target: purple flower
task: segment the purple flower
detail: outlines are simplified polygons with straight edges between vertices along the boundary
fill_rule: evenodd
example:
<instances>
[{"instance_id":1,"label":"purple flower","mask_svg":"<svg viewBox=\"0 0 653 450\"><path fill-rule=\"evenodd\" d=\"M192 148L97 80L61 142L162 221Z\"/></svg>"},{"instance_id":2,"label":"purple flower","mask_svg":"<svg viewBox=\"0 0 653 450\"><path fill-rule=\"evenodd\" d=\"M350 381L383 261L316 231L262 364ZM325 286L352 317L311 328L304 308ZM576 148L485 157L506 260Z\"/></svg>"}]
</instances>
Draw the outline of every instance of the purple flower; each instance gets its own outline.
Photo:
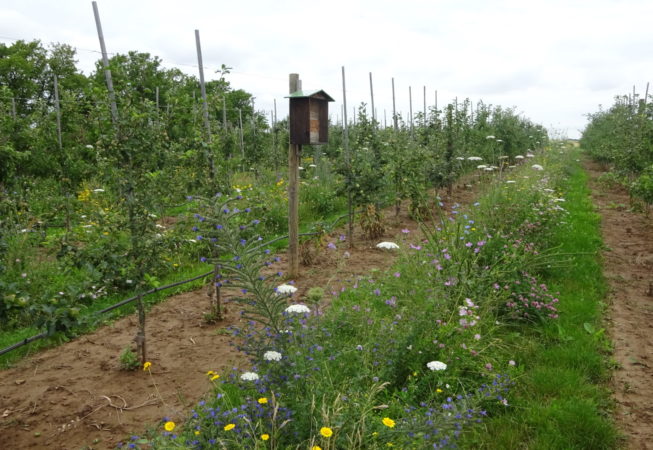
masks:
<instances>
[{"instance_id":1,"label":"purple flower","mask_svg":"<svg viewBox=\"0 0 653 450\"><path fill-rule=\"evenodd\" d=\"M399 278L401 276L400 272L395 272L394 275L395 277Z\"/></svg>"},{"instance_id":2,"label":"purple flower","mask_svg":"<svg viewBox=\"0 0 653 450\"><path fill-rule=\"evenodd\" d=\"M346 240L346 236L341 234L339 237L340 242L341 241L345 241Z\"/></svg>"},{"instance_id":3,"label":"purple flower","mask_svg":"<svg viewBox=\"0 0 653 450\"><path fill-rule=\"evenodd\" d=\"M410 230L406 228L405 228L400 231L405 234L411 233L410 232Z\"/></svg>"},{"instance_id":4,"label":"purple flower","mask_svg":"<svg viewBox=\"0 0 653 450\"><path fill-rule=\"evenodd\" d=\"M336 245L334 243L330 242L329 242L327 246L330 249L336 249Z\"/></svg>"}]
</instances>

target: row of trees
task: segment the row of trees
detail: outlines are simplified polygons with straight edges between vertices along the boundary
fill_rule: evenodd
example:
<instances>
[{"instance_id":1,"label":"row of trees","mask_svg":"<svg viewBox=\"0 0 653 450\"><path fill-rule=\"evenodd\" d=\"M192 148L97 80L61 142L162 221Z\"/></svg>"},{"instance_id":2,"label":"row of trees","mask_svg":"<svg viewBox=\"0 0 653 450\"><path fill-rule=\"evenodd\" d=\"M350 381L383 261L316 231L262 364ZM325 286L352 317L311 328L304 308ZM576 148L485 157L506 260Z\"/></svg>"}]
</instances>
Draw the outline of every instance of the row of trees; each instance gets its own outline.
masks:
<instances>
[{"instance_id":1,"label":"row of trees","mask_svg":"<svg viewBox=\"0 0 653 450\"><path fill-rule=\"evenodd\" d=\"M71 179L73 185L88 177L102 164L114 156L106 144L118 129L124 135L137 128L149 136L141 136L143 171L156 171L172 162L180 166L189 165L189 160L206 158L210 151L223 160L239 154L240 136L234 131L241 122L245 124L243 139L251 163L263 158L270 134L256 131L269 128L265 118L254 110L252 95L240 89L234 89L226 79L230 69L223 64L220 79L207 82L208 103L215 133L210 149L203 136L198 80L175 69L163 68L160 58L133 51L125 55L117 54L109 60L120 118L119 127L112 127L103 69L99 60L94 72L87 76L76 69L75 50L66 44L56 44L46 48L38 41L18 41L11 45L0 44L0 186L6 187L21 177L39 177L58 176ZM56 107L54 89L55 74L58 80L61 114L62 149L57 149Z\"/></svg>"},{"instance_id":2,"label":"row of trees","mask_svg":"<svg viewBox=\"0 0 653 450\"><path fill-rule=\"evenodd\" d=\"M251 207L261 221L260 232L264 237L284 233L287 222L287 197L284 183L288 138L286 119L271 126L253 106L251 95L230 85L226 78L230 69L223 65L220 78L207 84L211 139L205 135L198 80L175 69L165 69L158 58L136 51L110 59L119 116L113 121L100 62L88 77L75 68L75 50L63 44L44 48L39 42L17 42L10 46L0 46L0 290L0 317L5 325L24 326L39 317L53 329L60 329L83 297L88 304L96 298L87 294L90 287L108 292L137 289L170 275L180 267L198 262L192 232L184 228L184 214L194 206L185 204L187 196L209 197L245 189ZM349 145L345 145L342 125L331 126L329 145L304 150L301 194L303 223L320 221L342 211L347 197L357 210L363 209L362 222L370 237L383 232L383 219L377 207L410 198L411 212L418 217L435 205L428 188L450 186L459 175L483 163L483 171L503 170L528 152L546 144L546 130L509 110L479 103L473 108L468 100L418 114L416 127L407 126L398 116L396 127L384 128L368 116L365 105L360 106L355 126L349 126ZM57 74L62 138L59 146L54 80ZM37 232L39 224L63 225L63 229ZM48 257L47 264L30 263L28 255ZM245 153L241 152L238 126L242 121Z\"/></svg>"},{"instance_id":3,"label":"row of trees","mask_svg":"<svg viewBox=\"0 0 653 450\"><path fill-rule=\"evenodd\" d=\"M597 160L612 167L613 175L629 187L631 195L639 198L648 204L653 203L653 103L648 102L650 96L641 99L636 95L627 95L615 97L615 103L609 108L589 115L590 121L583 133L580 144Z\"/></svg>"}]
</instances>

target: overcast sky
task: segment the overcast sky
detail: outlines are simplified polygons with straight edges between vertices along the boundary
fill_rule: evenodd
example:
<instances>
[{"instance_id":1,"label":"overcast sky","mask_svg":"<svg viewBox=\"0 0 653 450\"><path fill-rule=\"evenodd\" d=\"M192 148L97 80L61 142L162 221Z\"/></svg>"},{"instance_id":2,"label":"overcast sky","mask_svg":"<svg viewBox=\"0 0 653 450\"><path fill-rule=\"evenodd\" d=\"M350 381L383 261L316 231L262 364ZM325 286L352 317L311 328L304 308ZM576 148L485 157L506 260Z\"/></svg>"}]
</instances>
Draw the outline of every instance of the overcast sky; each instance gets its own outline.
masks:
<instances>
[{"instance_id":1,"label":"overcast sky","mask_svg":"<svg viewBox=\"0 0 653 450\"><path fill-rule=\"evenodd\" d=\"M427 107L434 104L437 89L439 105L459 97L513 108L538 124L576 138L586 125L586 114L612 104L615 95L644 91L653 73L653 0L610 1L606 0L491 1L383 0L332 0L328 2L285 0L232 0L228 1L176 0L97 0L108 52L121 54L133 49L161 57L166 67L177 67L190 74L198 76L194 29L200 30L206 79L217 78L215 71L222 63L234 68L229 78L233 87L243 89L255 95L257 109L270 111L276 98L279 118L287 114L288 73L299 73L305 89L323 89L337 100L329 109L334 115L340 112L343 97L341 67L345 66L348 110L362 102L370 104L369 73L373 74L375 106L382 123L385 109L389 121L392 111L391 78L395 79L397 109L407 118L409 110L409 85L413 91L413 112L422 111L425 85ZM91 0L0 0L0 42L10 44L16 39L66 43L78 48L79 67L88 74L100 56Z\"/></svg>"}]
</instances>

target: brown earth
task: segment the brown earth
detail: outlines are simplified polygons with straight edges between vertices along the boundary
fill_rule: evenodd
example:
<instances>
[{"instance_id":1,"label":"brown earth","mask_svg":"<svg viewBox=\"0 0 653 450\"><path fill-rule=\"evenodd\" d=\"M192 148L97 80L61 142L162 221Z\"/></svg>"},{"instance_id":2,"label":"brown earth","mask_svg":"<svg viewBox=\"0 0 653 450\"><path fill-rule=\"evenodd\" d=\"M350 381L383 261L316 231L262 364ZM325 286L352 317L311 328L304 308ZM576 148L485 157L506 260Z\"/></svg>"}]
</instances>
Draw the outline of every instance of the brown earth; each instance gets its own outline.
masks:
<instances>
[{"instance_id":1,"label":"brown earth","mask_svg":"<svg viewBox=\"0 0 653 450\"><path fill-rule=\"evenodd\" d=\"M608 187L596 180L605 171L596 163L586 162L585 166L590 176L593 200L602 217L602 231L605 247L603 254L605 271L610 287L609 299L610 309L610 332L614 347L613 356L618 366L613 376L612 385L616 402L615 420L624 434L629 449L653 449L653 217L646 218L643 214L630 212L630 198L624 189Z\"/></svg>"},{"instance_id":2,"label":"brown earth","mask_svg":"<svg viewBox=\"0 0 653 450\"><path fill-rule=\"evenodd\" d=\"M58 347L46 350L20 361L15 367L0 372L0 449L100 449L113 448L132 434L141 435L149 427L158 426L164 416L181 423L188 412L212 387L205 373L210 369L223 374L235 367L247 368L248 362L233 346L226 328L239 322L238 309L231 305L225 320L215 325L208 325L202 320L208 304L205 288L171 297L148 312L146 326L148 358L152 363L151 374L142 370L130 372L120 370L119 353L132 342L137 330L137 317L129 316ZM377 241L398 239L403 228L411 229L411 239L417 239L417 223L408 216L405 207L397 218L392 211L385 211L387 229L382 239L371 241L365 240L359 228L355 227L355 247L351 250L337 240L340 233L335 233L330 240L338 243L338 250L327 250L316 256L311 266L301 268L300 276L295 280L300 290L293 296L295 300L301 299L308 288L320 286L330 295L355 282L356 277L369 274L372 269L387 270L395 260L390 253L374 248ZM456 188L451 198L442 195L446 204L469 202L475 195L474 189ZM286 255L281 255L282 260L270 269L275 272L287 270Z\"/></svg>"}]
</instances>

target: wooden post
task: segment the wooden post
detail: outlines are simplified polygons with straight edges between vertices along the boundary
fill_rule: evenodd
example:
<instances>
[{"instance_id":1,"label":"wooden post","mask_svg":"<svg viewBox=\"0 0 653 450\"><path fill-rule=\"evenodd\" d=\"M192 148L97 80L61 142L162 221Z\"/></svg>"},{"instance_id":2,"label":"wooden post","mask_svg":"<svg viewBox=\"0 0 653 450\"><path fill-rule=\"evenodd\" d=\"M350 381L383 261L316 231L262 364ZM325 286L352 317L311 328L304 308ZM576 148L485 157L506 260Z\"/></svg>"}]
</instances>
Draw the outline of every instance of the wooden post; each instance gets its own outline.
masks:
<instances>
[{"instance_id":1,"label":"wooden post","mask_svg":"<svg viewBox=\"0 0 653 450\"><path fill-rule=\"evenodd\" d=\"M223 129L226 129L227 127L226 112L227 111L226 106L226 99L224 95L222 98L222 119Z\"/></svg>"},{"instance_id":2,"label":"wooden post","mask_svg":"<svg viewBox=\"0 0 653 450\"><path fill-rule=\"evenodd\" d=\"M145 309L143 301L142 296L139 295L137 304L138 308L139 328L135 339L137 346L137 351L140 355L141 365L144 365L147 360L146 344L145 323Z\"/></svg>"},{"instance_id":3,"label":"wooden post","mask_svg":"<svg viewBox=\"0 0 653 450\"><path fill-rule=\"evenodd\" d=\"M424 123L425 126L426 122L426 86L424 86L423 89L423 111L424 119L423 117Z\"/></svg>"},{"instance_id":4,"label":"wooden post","mask_svg":"<svg viewBox=\"0 0 653 450\"><path fill-rule=\"evenodd\" d=\"M158 117L160 104L159 101L159 88L158 85L155 89L155 99L157 115Z\"/></svg>"},{"instance_id":5,"label":"wooden post","mask_svg":"<svg viewBox=\"0 0 653 450\"><path fill-rule=\"evenodd\" d=\"M410 124L411 136L414 137L413 113L412 104L412 88L413 87L409 86L409 112Z\"/></svg>"},{"instance_id":6,"label":"wooden post","mask_svg":"<svg viewBox=\"0 0 653 450\"><path fill-rule=\"evenodd\" d=\"M288 255L289 263L288 274L290 278L297 278L299 274L299 257L298 252L299 248L298 235L298 225L299 189L298 177L301 145L289 143L289 149L288 162L289 166L288 189L288 203L289 207L288 222L288 234L289 238ZM299 90L299 74L289 74L289 90L291 94Z\"/></svg>"},{"instance_id":7,"label":"wooden post","mask_svg":"<svg viewBox=\"0 0 653 450\"><path fill-rule=\"evenodd\" d=\"M438 92L439 91L435 90L435 109L437 112L438 104Z\"/></svg>"},{"instance_id":8,"label":"wooden post","mask_svg":"<svg viewBox=\"0 0 653 450\"><path fill-rule=\"evenodd\" d=\"M199 30L196 28L195 33L196 47L200 80L200 85L203 107L203 115L206 132L206 141L209 145L211 142L211 132L208 111L208 104L205 83L200 39ZM213 156L210 145L208 149L209 177L212 182L215 176L215 169Z\"/></svg>"},{"instance_id":9,"label":"wooden post","mask_svg":"<svg viewBox=\"0 0 653 450\"><path fill-rule=\"evenodd\" d=\"M348 136L348 128L346 110L347 112L345 70L344 66L342 66L343 103L344 118L343 137L343 143L347 182L348 202L348 224L347 239L349 248L353 248L353 202L351 188L352 179L351 178L351 157Z\"/></svg>"},{"instance_id":10,"label":"wooden post","mask_svg":"<svg viewBox=\"0 0 653 450\"><path fill-rule=\"evenodd\" d=\"M376 115L374 103L373 83L372 78L372 72L369 72L370 89L371 99L372 116L372 120L375 126L376 119Z\"/></svg>"},{"instance_id":11,"label":"wooden post","mask_svg":"<svg viewBox=\"0 0 653 450\"><path fill-rule=\"evenodd\" d=\"M392 78L392 95L393 111L393 115L394 129L396 133L398 130L398 122L396 113L395 92L394 78Z\"/></svg>"},{"instance_id":12,"label":"wooden post","mask_svg":"<svg viewBox=\"0 0 653 450\"><path fill-rule=\"evenodd\" d=\"M112 81L111 70L110 72L106 48L97 4L97 2L93 0L92 4L101 50L102 54L103 66L105 70L105 77L109 94L109 100L110 98L112 119L115 125L118 119L118 114L114 89Z\"/></svg>"},{"instance_id":13,"label":"wooden post","mask_svg":"<svg viewBox=\"0 0 653 450\"><path fill-rule=\"evenodd\" d=\"M240 138L240 142L241 156L244 162L245 157L244 146L243 132L242 115L242 109L238 108L239 116L239 122Z\"/></svg>"},{"instance_id":14,"label":"wooden post","mask_svg":"<svg viewBox=\"0 0 653 450\"><path fill-rule=\"evenodd\" d=\"M57 131L59 151L63 150L62 149L62 139L61 118L61 114L59 97L58 90L58 78L56 74L54 76L54 89L55 105L56 113Z\"/></svg>"},{"instance_id":15,"label":"wooden post","mask_svg":"<svg viewBox=\"0 0 653 450\"><path fill-rule=\"evenodd\" d=\"M11 98L12 108L12 117L15 121L16 120L17 114L16 109L16 105L15 98L13 97Z\"/></svg>"}]
</instances>

